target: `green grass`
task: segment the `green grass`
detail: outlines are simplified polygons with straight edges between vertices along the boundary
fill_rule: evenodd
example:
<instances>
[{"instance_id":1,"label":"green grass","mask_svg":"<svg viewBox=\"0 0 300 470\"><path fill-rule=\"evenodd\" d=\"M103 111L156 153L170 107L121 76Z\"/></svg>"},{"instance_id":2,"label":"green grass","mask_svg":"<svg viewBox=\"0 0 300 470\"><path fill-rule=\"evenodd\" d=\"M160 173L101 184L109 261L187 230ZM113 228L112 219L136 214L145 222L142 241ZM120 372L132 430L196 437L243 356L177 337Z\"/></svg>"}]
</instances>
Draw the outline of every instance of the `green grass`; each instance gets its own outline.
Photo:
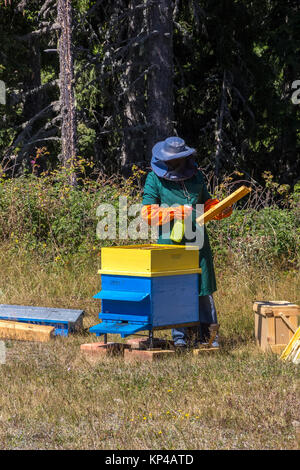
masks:
<instances>
[{"instance_id":1,"label":"green grass","mask_svg":"<svg viewBox=\"0 0 300 470\"><path fill-rule=\"evenodd\" d=\"M92 360L80 353L80 344L98 340L88 332L88 327L96 323L98 305L92 298L99 288L99 278L96 274L100 259L96 249L88 256L75 256L64 263L59 259L55 262L45 256L26 252L24 248L9 250L9 246L2 245L0 249L0 303L80 308L85 310L84 329L81 333L44 344L7 341L7 363L0 366L0 449L281 449L295 449L295 433L292 422L299 419L299 366L281 361L273 354L262 353L255 345L252 302L257 299L289 300L299 302L300 276L298 271L262 270L252 266L237 270L231 265L217 269L218 289L215 295L220 325L221 351L215 355L194 357L190 353L153 364L127 364L116 358ZM170 337L170 331L164 331L159 335Z\"/></svg>"}]
</instances>

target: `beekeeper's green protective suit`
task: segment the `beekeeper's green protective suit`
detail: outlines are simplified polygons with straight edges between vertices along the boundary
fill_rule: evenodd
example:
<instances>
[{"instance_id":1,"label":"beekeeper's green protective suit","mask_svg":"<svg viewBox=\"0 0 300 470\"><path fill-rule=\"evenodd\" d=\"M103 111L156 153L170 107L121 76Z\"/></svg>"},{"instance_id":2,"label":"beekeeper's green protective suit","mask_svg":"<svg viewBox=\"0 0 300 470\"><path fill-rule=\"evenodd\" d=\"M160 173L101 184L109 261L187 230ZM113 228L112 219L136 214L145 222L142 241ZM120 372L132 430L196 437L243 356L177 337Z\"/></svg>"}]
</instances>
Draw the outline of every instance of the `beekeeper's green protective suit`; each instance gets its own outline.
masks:
<instances>
[{"instance_id":1,"label":"beekeeper's green protective suit","mask_svg":"<svg viewBox=\"0 0 300 470\"><path fill-rule=\"evenodd\" d=\"M155 204L173 206L176 204L183 205L192 205L195 210L197 204L205 204L206 201L212 198L207 189L203 175L199 169L196 174L190 178L183 181L171 181L157 176L154 172L150 172L147 177L144 189L143 201L143 205L150 205ZM211 295L216 289L216 281L213 263L213 258L206 227L204 227L204 242L203 246L199 251L199 265L202 271L199 277L199 296ZM182 245L191 243L194 240L187 240L185 237L178 243L171 241L170 236L174 222L169 223L159 227L159 237L157 243L166 244L178 244ZM193 209L192 216L192 230L196 231L196 221L197 213Z\"/></svg>"}]
</instances>

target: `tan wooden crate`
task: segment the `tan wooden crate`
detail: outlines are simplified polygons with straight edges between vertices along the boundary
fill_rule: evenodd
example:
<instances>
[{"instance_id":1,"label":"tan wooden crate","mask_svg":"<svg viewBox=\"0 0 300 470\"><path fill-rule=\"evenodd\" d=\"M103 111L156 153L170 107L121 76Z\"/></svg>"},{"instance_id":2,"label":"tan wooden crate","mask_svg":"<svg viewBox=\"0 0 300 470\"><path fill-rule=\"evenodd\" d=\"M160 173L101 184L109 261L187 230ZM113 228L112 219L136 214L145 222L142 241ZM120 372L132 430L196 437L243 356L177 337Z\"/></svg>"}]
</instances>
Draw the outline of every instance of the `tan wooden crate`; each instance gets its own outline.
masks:
<instances>
[{"instance_id":1,"label":"tan wooden crate","mask_svg":"<svg viewBox=\"0 0 300 470\"><path fill-rule=\"evenodd\" d=\"M297 329L300 315L300 308L298 305L285 301L258 301L254 303L253 307L255 318L255 336L257 345L260 346L263 351L275 350L277 349L271 347L275 345L287 345L296 330Z\"/></svg>"}]
</instances>

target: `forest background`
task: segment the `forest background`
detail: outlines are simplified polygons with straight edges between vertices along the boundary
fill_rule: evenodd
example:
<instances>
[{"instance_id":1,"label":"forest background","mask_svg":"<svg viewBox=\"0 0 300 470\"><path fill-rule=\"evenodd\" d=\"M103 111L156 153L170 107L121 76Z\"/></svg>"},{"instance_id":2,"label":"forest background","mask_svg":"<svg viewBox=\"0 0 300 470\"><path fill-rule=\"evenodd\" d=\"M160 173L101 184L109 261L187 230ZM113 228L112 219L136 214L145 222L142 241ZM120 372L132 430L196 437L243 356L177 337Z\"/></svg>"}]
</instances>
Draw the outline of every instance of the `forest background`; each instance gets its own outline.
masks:
<instances>
[{"instance_id":1,"label":"forest background","mask_svg":"<svg viewBox=\"0 0 300 470\"><path fill-rule=\"evenodd\" d=\"M34 161L36 174L54 168L79 154L108 175L119 172L128 178L134 163L144 169L149 168L152 147L156 142L174 134L182 136L189 145L196 148L198 164L218 177L236 170L264 185L263 173L268 169L280 185L289 185L292 189L299 179L300 167L300 110L298 94L300 75L300 7L298 1L240 0L159 0L117 0L113 2L98 0L45 0L0 0L0 79L6 84L6 106L0 105L0 172L8 177L33 171ZM48 152L38 152L38 163L36 157L39 148L46 148Z\"/></svg>"}]
</instances>

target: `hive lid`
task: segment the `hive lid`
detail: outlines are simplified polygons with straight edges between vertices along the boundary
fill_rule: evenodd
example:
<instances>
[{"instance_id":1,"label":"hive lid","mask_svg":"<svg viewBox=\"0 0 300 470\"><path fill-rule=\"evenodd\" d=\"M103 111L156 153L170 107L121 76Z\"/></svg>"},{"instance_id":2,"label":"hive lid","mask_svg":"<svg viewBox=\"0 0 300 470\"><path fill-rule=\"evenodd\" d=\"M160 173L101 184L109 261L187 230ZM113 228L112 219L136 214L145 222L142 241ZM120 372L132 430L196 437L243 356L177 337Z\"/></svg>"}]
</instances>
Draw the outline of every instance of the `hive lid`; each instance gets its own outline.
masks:
<instances>
[{"instance_id":1,"label":"hive lid","mask_svg":"<svg viewBox=\"0 0 300 470\"><path fill-rule=\"evenodd\" d=\"M0 319L8 319L17 321L19 320L51 322L64 323L72 322L76 322L84 312L83 310L79 310L58 308L40 307L32 306L8 305L0 304Z\"/></svg>"}]
</instances>

